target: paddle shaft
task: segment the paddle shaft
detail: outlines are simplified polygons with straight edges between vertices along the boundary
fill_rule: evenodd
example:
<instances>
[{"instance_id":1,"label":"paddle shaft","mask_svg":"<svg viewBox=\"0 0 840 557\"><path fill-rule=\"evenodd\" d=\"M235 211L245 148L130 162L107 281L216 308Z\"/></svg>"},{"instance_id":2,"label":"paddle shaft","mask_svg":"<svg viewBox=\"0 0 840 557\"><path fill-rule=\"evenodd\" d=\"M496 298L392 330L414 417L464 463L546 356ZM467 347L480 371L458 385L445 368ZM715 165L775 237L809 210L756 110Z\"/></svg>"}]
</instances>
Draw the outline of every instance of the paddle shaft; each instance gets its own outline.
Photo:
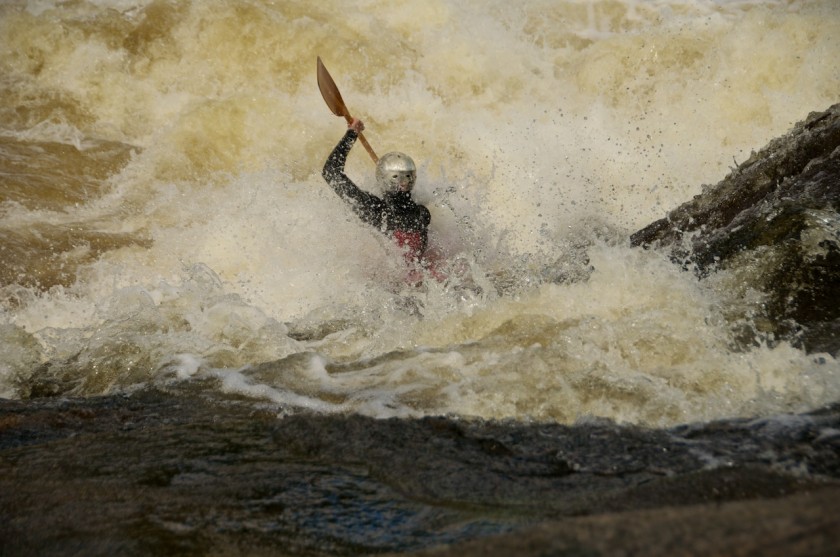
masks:
<instances>
[{"instance_id":1,"label":"paddle shaft","mask_svg":"<svg viewBox=\"0 0 840 557\"><path fill-rule=\"evenodd\" d=\"M317 59L317 78L319 89L326 103L330 109L335 115L344 117L348 124L352 122L353 118L346 106L334 81L319 57ZM378 157L362 133L358 133L358 137L361 142L370 156L374 163L378 163Z\"/></svg>"},{"instance_id":2,"label":"paddle shaft","mask_svg":"<svg viewBox=\"0 0 840 557\"><path fill-rule=\"evenodd\" d=\"M362 132L358 132L358 138L370 156L374 163L378 163L378 157L366 139ZM353 119L349 113L344 115L344 117L349 125Z\"/></svg>"}]
</instances>

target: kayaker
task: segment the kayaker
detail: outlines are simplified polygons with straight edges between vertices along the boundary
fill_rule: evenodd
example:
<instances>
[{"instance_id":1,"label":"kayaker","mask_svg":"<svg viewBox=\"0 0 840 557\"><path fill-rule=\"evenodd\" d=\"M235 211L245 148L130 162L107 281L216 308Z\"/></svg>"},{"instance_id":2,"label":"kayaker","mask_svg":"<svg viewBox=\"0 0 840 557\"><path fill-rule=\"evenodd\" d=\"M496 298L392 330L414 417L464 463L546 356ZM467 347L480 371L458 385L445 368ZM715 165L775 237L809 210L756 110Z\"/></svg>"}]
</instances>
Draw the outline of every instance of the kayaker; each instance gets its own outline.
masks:
<instances>
[{"instance_id":1,"label":"kayaker","mask_svg":"<svg viewBox=\"0 0 840 557\"><path fill-rule=\"evenodd\" d=\"M428 230L432 217L427 207L414 201L411 194L416 181L416 166L409 156L400 152L389 152L378 159L375 173L377 182L383 193L380 197L360 189L347 176L344 169L347 157L359 134L365 130L362 120L353 117L346 132L329 156L323 168L322 175L331 188L341 197L364 222L371 225L393 239L397 246L403 250L406 261L412 269L408 280L417 283L422 282L422 268L439 280L446 278L436 268L436 259L427 254L428 240Z\"/></svg>"}]
</instances>

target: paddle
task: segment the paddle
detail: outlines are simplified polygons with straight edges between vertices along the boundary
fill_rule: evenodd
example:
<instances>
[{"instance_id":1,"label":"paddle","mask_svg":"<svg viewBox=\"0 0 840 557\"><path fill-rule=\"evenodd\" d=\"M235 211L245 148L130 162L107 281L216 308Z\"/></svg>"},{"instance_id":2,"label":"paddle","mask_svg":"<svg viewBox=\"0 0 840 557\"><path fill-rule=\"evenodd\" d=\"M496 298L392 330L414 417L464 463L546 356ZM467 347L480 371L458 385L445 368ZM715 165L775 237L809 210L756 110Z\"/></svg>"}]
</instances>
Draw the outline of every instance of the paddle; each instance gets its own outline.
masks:
<instances>
[{"instance_id":1,"label":"paddle","mask_svg":"<svg viewBox=\"0 0 840 557\"><path fill-rule=\"evenodd\" d=\"M349 124L353 119L348 110L334 81L325 67L320 57L317 57L317 80L320 91L326 103L330 109L335 115L344 117ZM358 133L358 137L369 154L375 164L378 160L378 157L373 150L362 133Z\"/></svg>"}]
</instances>

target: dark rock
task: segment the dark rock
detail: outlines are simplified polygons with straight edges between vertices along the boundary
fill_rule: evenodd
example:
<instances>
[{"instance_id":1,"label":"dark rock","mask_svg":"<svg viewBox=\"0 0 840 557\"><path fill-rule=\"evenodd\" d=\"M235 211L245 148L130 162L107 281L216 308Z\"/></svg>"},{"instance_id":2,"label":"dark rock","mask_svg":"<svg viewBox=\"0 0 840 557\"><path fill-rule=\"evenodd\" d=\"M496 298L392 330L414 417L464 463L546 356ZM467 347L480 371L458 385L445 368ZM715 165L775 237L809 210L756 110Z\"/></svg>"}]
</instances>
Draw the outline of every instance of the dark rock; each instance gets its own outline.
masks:
<instances>
[{"instance_id":1,"label":"dark rock","mask_svg":"<svg viewBox=\"0 0 840 557\"><path fill-rule=\"evenodd\" d=\"M630 237L633 245L656 246L670 250L673 259L705 276L719 269L735 270L754 288L767 295L763 305L754 313L768 325L763 330L774 338L790 340L812 352L840 353L840 193L840 107L838 103L822 113L813 113L784 136L774 140L735 169L717 184Z\"/></svg>"},{"instance_id":2,"label":"dark rock","mask_svg":"<svg viewBox=\"0 0 840 557\"><path fill-rule=\"evenodd\" d=\"M663 507L652 510L612 513L548 522L510 534L488 537L452 546L435 548L410 554L416 557L486 557L515 555L519 557L598 557L640 555L698 556L725 555L775 557L836 555L840 547L836 515L840 490L828 489L770 500L753 500L686 507Z\"/></svg>"},{"instance_id":3,"label":"dark rock","mask_svg":"<svg viewBox=\"0 0 840 557\"><path fill-rule=\"evenodd\" d=\"M657 430L602 421L575 425L477 421L442 418L378 420L356 415L278 415L243 403L200 395L149 390L126 396L0 402L0 555L366 555L390 551L404 553L439 546L443 555L620 555L733 554L738 546L755 555L828 555L840 552L840 530L829 526L840 510L840 407L829 407L807 415L753 420L729 420ZM485 542L464 542L499 535Z\"/></svg>"}]
</instances>

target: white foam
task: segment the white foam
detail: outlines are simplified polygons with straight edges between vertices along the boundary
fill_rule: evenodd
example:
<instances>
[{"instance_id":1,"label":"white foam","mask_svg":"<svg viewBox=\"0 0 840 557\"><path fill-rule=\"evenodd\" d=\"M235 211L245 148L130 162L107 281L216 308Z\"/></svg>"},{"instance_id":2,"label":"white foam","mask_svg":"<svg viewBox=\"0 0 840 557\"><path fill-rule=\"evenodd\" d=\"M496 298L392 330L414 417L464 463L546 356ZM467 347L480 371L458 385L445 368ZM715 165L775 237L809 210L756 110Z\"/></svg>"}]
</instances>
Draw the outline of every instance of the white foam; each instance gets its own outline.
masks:
<instances>
[{"instance_id":1,"label":"white foam","mask_svg":"<svg viewBox=\"0 0 840 557\"><path fill-rule=\"evenodd\" d=\"M3 136L58 141L84 149L88 138L119 140L142 147L111 180L108 193L62 212L9 207L1 224L24 230L43 222L132 235L144 245L108 251L79 269L77 283L43 292L23 289L2 315L13 343L34 343L24 356L5 359L1 392L11 392L10 377L36 360L65 363L77 355L99 374L81 381L81 394L95 394L163 378L190 381L208 371L226 392L324 412L351 410L381 416L445 413L573 421L583 415L658 425L728 416L791 412L840 398L836 360L818 362L787 344L732 350L730 277L701 283L659 254L627 248L625 237L724 176L729 166L812 111L836 102L840 81L836 65L840 20L830 1L804 4L705 1L470 3L441 0L408 6L370 6L366 0L309 13L289 4L213 4L188 2L145 13L146 1L27 4L31 17L0 22L0 34L42 58L39 72L25 75L26 89L49 99L58 90L84 117L67 114ZM377 232L359 223L319 176L320 168L345 126L326 109L314 83L314 54L322 55L353 111L368 123L367 137L380 153L396 149L410 153L419 165L417 197L431 206L433 241L469 268L471 284L430 285L420 293L394 285L402 270L399 256ZM138 35L132 50L108 39L95 17L106 4L117 9L133 27L146 22L162 34ZM357 147L348 159L347 173L365 189L374 190L370 159ZM2 60L17 72L35 71L31 61L19 57ZM92 32L77 33L81 20Z\"/></svg>"}]
</instances>

